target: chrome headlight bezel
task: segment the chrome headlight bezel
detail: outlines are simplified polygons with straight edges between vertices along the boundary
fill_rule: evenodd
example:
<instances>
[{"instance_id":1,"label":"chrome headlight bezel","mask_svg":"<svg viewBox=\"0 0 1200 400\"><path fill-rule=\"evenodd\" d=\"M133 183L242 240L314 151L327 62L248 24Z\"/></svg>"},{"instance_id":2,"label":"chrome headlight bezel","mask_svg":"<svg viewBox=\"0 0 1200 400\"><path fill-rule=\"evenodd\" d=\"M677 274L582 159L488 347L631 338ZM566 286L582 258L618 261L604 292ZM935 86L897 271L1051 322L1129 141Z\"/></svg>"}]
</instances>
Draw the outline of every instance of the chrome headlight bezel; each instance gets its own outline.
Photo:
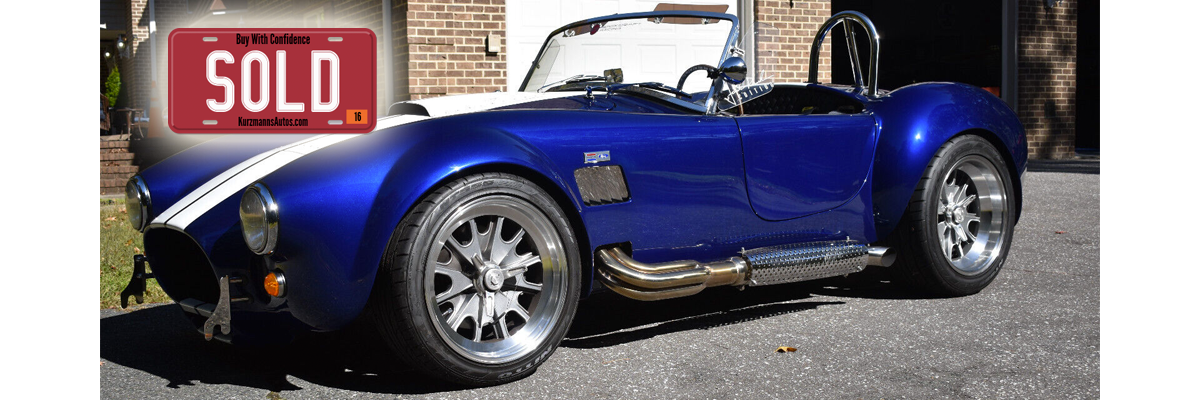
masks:
<instances>
[{"instance_id":1,"label":"chrome headlight bezel","mask_svg":"<svg viewBox=\"0 0 1200 400\"><path fill-rule=\"evenodd\" d=\"M278 238L279 208L269 189L260 182L247 187L239 204L239 216L241 223L244 242L251 251L259 255L268 255L274 251Z\"/></svg>"},{"instance_id":2,"label":"chrome headlight bezel","mask_svg":"<svg viewBox=\"0 0 1200 400\"><path fill-rule=\"evenodd\" d=\"M135 175L129 179L125 187L126 207L126 211L129 216L130 222L132 226L135 230L142 231L149 223L151 200L149 190L143 179L140 175Z\"/></svg>"}]
</instances>

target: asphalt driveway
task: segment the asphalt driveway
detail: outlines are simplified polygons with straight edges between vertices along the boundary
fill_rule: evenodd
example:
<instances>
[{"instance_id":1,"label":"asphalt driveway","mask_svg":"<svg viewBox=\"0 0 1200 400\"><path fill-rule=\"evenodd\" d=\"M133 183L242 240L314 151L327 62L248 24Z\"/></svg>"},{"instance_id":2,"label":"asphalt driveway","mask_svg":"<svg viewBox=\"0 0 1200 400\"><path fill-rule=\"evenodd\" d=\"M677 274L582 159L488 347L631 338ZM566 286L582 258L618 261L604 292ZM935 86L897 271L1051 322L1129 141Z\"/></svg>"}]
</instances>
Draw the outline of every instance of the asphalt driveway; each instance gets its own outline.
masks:
<instances>
[{"instance_id":1,"label":"asphalt driveway","mask_svg":"<svg viewBox=\"0 0 1200 400\"><path fill-rule=\"evenodd\" d=\"M692 297L643 304L606 293L585 300L563 346L530 378L502 386L469 390L441 384L388 364L364 328L336 335L310 337L290 345L271 348L240 348L206 341L190 327L175 305L153 305L132 311L100 310L102 398L271 398L457 398L472 399L577 398L598 399L621 398L1047 398L1066 399L1099 397L1100 293L1099 160L1034 163L1025 179L1025 212L1015 234L1008 264L993 284L979 295L947 299L917 298L871 275L751 289L714 288ZM793 353L774 353L779 345L797 348Z\"/></svg>"}]
</instances>

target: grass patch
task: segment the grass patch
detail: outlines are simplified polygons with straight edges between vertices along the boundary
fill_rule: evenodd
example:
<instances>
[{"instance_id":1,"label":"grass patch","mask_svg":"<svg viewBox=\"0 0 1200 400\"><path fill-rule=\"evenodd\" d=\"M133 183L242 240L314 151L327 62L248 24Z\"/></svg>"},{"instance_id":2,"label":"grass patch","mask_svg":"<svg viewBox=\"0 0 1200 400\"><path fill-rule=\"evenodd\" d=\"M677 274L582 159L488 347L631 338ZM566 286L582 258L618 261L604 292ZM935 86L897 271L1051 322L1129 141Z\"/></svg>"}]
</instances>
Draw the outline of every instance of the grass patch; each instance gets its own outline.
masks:
<instances>
[{"instance_id":1,"label":"grass patch","mask_svg":"<svg viewBox=\"0 0 1200 400\"><path fill-rule=\"evenodd\" d=\"M124 199L100 199L100 308L114 308L120 306L120 293L130 281L133 265L133 256L144 252L142 234L133 228L129 221ZM146 302L171 302L170 298L165 294L155 280L147 280ZM135 300L131 297L130 304L136 304Z\"/></svg>"}]
</instances>

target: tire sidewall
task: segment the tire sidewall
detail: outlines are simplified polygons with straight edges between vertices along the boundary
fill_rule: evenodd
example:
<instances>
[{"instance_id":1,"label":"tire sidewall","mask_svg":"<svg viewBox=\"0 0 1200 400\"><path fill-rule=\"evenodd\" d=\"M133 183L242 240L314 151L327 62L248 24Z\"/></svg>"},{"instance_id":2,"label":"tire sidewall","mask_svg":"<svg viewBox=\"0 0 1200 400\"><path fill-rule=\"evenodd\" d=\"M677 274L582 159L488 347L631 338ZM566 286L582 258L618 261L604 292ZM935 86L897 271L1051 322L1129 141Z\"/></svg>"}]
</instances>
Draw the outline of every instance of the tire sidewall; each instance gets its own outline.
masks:
<instances>
[{"instance_id":1,"label":"tire sidewall","mask_svg":"<svg viewBox=\"0 0 1200 400\"><path fill-rule=\"evenodd\" d=\"M495 174L482 179L465 179L466 185L453 188L436 199L433 207L411 222L419 225L411 241L410 256L395 258L396 268L402 268L409 278L404 283L402 290L395 298L401 302L399 309L409 311L403 318L410 318L417 335L406 339L421 341L412 345L430 361L437 363L440 369L453 374L454 381L473 385L503 383L529 375L554 351L569 327L574 315L581 289L580 274L580 261L577 242L567 219L551 197L531 182L514 176ZM464 357L441 338L429 313L424 295L426 277L433 272L425 263L434 247L438 230L447 222L458 207L476 200L491 196L509 196L528 202L541 211L554 227L566 255L566 297L563 301L558 321L541 344L528 354L506 363L498 364L483 364Z\"/></svg>"},{"instance_id":2,"label":"tire sidewall","mask_svg":"<svg viewBox=\"0 0 1200 400\"><path fill-rule=\"evenodd\" d=\"M954 140L934 162L931 169L931 176L924 191L926 195L923 212L926 217L922 229L925 236L922 241L925 254L929 255L929 260L934 278L939 281L940 285L954 295L965 295L979 292L993 280L1002 268L1011 244L1015 222L1015 198L1013 186L1005 160L988 141L977 136L962 136ZM1005 194L1005 209L1000 247L995 259L987 269L977 274L967 275L953 267L943 254L937 224L938 208L947 173L962 159L976 154L989 162L996 173Z\"/></svg>"}]
</instances>

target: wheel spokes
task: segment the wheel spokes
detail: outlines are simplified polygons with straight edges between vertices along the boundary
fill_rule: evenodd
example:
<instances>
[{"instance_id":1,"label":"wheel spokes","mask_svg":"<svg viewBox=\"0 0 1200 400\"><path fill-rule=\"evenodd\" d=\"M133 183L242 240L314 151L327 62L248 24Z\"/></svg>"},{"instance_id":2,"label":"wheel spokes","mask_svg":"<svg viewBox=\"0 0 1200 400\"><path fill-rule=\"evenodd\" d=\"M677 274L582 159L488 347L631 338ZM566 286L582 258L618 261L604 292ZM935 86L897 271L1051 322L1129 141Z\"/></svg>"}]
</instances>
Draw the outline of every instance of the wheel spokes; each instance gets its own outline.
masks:
<instances>
[{"instance_id":1,"label":"wheel spokes","mask_svg":"<svg viewBox=\"0 0 1200 400\"><path fill-rule=\"evenodd\" d=\"M954 197L958 187L954 183L954 178L952 175L949 182L944 185L942 196L943 202L948 205L955 204Z\"/></svg>"},{"instance_id":2,"label":"wheel spokes","mask_svg":"<svg viewBox=\"0 0 1200 400\"><path fill-rule=\"evenodd\" d=\"M524 237L526 231L520 227L511 239L505 240L502 235L505 218L497 216L497 220L491 232L489 251L489 260L497 264L503 264L510 258L515 255L514 252L516 247Z\"/></svg>"},{"instance_id":3,"label":"wheel spokes","mask_svg":"<svg viewBox=\"0 0 1200 400\"><path fill-rule=\"evenodd\" d=\"M508 279L522 274L528 270L528 268L541 262L541 258L539 256L532 254L525 254L520 257L509 265L502 265L501 268L505 270L505 278Z\"/></svg>"},{"instance_id":4,"label":"wheel spokes","mask_svg":"<svg viewBox=\"0 0 1200 400\"><path fill-rule=\"evenodd\" d=\"M962 204L966 197L966 193L969 187L969 183L965 183L962 185L957 187L957 191L954 195L954 204Z\"/></svg>"},{"instance_id":5,"label":"wheel spokes","mask_svg":"<svg viewBox=\"0 0 1200 400\"><path fill-rule=\"evenodd\" d=\"M472 280L466 276L463 272L438 265L435 269L435 274L443 275L450 278L450 286L447 290L436 295L435 301L440 304L453 297L458 295L468 289L474 287Z\"/></svg>"},{"instance_id":6,"label":"wheel spokes","mask_svg":"<svg viewBox=\"0 0 1200 400\"><path fill-rule=\"evenodd\" d=\"M483 327L488 324L495 322L495 312L494 314L496 300L493 292L485 292L481 294L481 306L479 306L477 323L474 330L474 341L482 341Z\"/></svg>"},{"instance_id":7,"label":"wheel spokes","mask_svg":"<svg viewBox=\"0 0 1200 400\"><path fill-rule=\"evenodd\" d=\"M961 244L967 242L967 235L962 225L955 224L953 228L955 235L955 245L961 246Z\"/></svg>"},{"instance_id":8,"label":"wheel spokes","mask_svg":"<svg viewBox=\"0 0 1200 400\"><path fill-rule=\"evenodd\" d=\"M502 292L502 295L496 298L503 298L503 301L497 303L498 307L497 316L504 317L511 313L514 313L521 318L521 323L528 322L529 318L528 312L518 301L520 293L515 291Z\"/></svg>"},{"instance_id":9,"label":"wheel spokes","mask_svg":"<svg viewBox=\"0 0 1200 400\"><path fill-rule=\"evenodd\" d=\"M494 330L497 338L502 340L507 338L510 336L508 331L507 324L506 315L502 315L493 322Z\"/></svg>"},{"instance_id":10,"label":"wheel spokes","mask_svg":"<svg viewBox=\"0 0 1200 400\"><path fill-rule=\"evenodd\" d=\"M511 283L507 282L504 287L505 289L514 290L527 293L534 294L538 293L542 291L542 286L541 284L529 282L523 275L516 275Z\"/></svg>"},{"instance_id":11,"label":"wheel spokes","mask_svg":"<svg viewBox=\"0 0 1200 400\"><path fill-rule=\"evenodd\" d=\"M475 262L474 259L483 255L481 244L486 241L486 235L481 235L478 231L477 223L473 219L469 221L470 236L469 234L470 242L463 244L453 237L447 240L447 246L453 254L458 256L460 264L466 264L478 266Z\"/></svg>"},{"instance_id":12,"label":"wheel spokes","mask_svg":"<svg viewBox=\"0 0 1200 400\"><path fill-rule=\"evenodd\" d=\"M972 203L977 199L977 195L969 195L962 201L957 205L961 207L966 207Z\"/></svg>"},{"instance_id":13,"label":"wheel spokes","mask_svg":"<svg viewBox=\"0 0 1200 400\"><path fill-rule=\"evenodd\" d=\"M456 226L448 227L449 232L441 244L441 249L448 254L438 253L431 262L434 285L430 299L449 333L454 333L467 342L490 343L522 338L521 331L536 318L543 318L538 314L530 315L535 304L541 304L536 296L543 291L543 256L539 254L541 235L529 235L539 231L527 231L524 220L511 216L483 215L463 219ZM525 246L526 239L533 241L530 246Z\"/></svg>"},{"instance_id":14,"label":"wheel spokes","mask_svg":"<svg viewBox=\"0 0 1200 400\"><path fill-rule=\"evenodd\" d=\"M479 297L476 295L462 296L455 300L465 297L469 297L464 301L452 302L453 307L451 315L447 318L447 322L452 330L458 330L467 318L476 318L473 316L478 315L479 308ZM476 325L479 325L477 318Z\"/></svg>"},{"instance_id":15,"label":"wheel spokes","mask_svg":"<svg viewBox=\"0 0 1200 400\"><path fill-rule=\"evenodd\" d=\"M939 233L942 249L948 259L952 259L953 257L952 253L954 241L952 229L950 226L949 222L939 222L937 225L937 229Z\"/></svg>"}]
</instances>

